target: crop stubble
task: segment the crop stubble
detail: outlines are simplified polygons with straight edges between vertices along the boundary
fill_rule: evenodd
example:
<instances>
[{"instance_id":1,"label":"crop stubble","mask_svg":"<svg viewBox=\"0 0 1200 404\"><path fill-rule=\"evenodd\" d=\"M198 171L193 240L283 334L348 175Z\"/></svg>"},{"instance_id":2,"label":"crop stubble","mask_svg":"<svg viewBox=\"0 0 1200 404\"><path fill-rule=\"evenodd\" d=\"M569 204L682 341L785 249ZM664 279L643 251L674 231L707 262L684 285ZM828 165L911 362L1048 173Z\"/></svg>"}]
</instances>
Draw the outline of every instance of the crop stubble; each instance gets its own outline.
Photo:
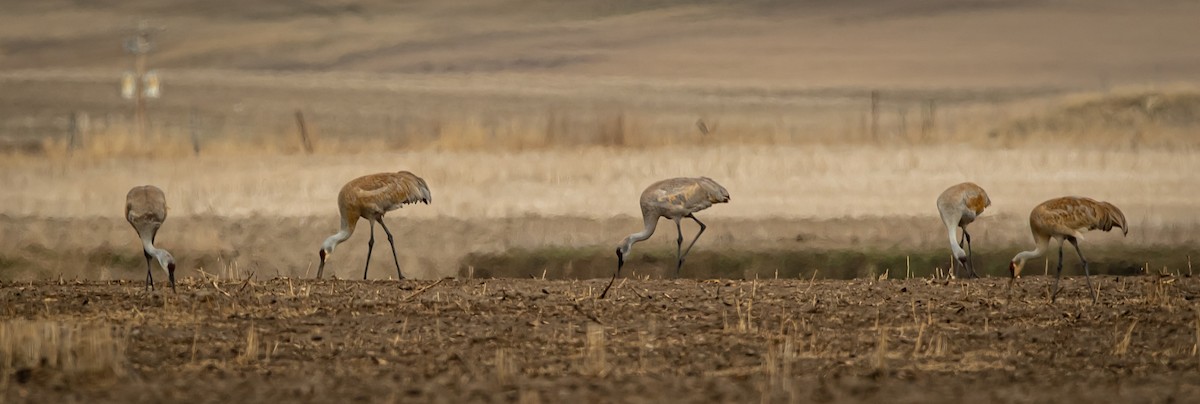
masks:
<instances>
[{"instance_id":1,"label":"crop stubble","mask_svg":"<svg viewBox=\"0 0 1200 404\"><path fill-rule=\"evenodd\" d=\"M1196 346L1200 339L1194 299L1200 290L1193 277L1098 277L1101 304L1092 305L1081 279L1069 279L1058 304L1047 305L1048 277L1024 277L1010 296L1002 279L961 282L924 279L872 281L766 280L759 281L621 280L609 300L593 300L604 281L476 280L405 281L195 280L184 282L178 294L142 292L140 282L5 283L0 288L4 323L27 319L110 324L125 341L124 372L79 374L51 367L5 369L5 398L49 403L83 395L114 401L188 400L198 402L288 400L308 401L412 399L437 402L556 401L601 397L624 402L737 400L844 402L888 400L896 402L1032 401L1074 398L1092 402L1190 400L1200 395Z\"/></svg>"}]
</instances>

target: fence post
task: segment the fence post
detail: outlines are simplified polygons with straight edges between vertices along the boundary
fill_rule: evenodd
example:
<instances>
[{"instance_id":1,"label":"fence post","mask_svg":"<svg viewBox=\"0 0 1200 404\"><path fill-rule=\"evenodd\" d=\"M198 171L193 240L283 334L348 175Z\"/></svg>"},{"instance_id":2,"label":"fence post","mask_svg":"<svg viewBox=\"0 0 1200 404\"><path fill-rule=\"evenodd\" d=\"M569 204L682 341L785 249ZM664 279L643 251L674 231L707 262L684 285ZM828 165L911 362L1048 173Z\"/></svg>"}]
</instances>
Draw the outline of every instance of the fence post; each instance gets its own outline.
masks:
<instances>
[{"instance_id":1,"label":"fence post","mask_svg":"<svg viewBox=\"0 0 1200 404\"><path fill-rule=\"evenodd\" d=\"M936 126L936 101L932 99L928 100L923 114L922 131L922 137L927 139L935 130Z\"/></svg>"},{"instance_id":2,"label":"fence post","mask_svg":"<svg viewBox=\"0 0 1200 404\"><path fill-rule=\"evenodd\" d=\"M73 111L70 116L69 121L69 129L68 152L70 153L82 147L89 130L89 118L86 112L80 111Z\"/></svg>"},{"instance_id":3,"label":"fence post","mask_svg":"<svg viewBox=\"0 0 1200 404\"><path fill-rule=\"evenodd\" d=\"M880 94L878 90L872 90L870 94L870 112L871 136L873 140L878 140L878 107Z\"/></svg>"},{"instance_id":4,"label":"fence post","mask_svg":"<svg viewBox=\"0 0 1200 404\"><path fill-rule=\"evenodd\" d=\"M199 131L197 119L197 112L195 106L189 110L189 128L190 136L193 148L194 156L200 156L201 150L201 146L199 136Z\"/></svg>"},{"instance_id":5,"label":"fence post","mask_svg":"<svg viewBox=\"0 0 1200 404\"><path fill-rule=\"evenodd\" d=\"M869 135L868 128L868 119L867 112L859 112L858 120L859 128L858 132L860 139L865 138Z\"/></svg>"},{"instance_id":6,"label":"fence post","mask_svg":"<svg viewBox=\"0 0 1200 404\"><path fill-rule=\"evenodd\" d=\"M312 154L313 150L303 114L301 110L297 109L295 115L297 122L302 144L306 154Z\"/></svg>"}]
</instances>

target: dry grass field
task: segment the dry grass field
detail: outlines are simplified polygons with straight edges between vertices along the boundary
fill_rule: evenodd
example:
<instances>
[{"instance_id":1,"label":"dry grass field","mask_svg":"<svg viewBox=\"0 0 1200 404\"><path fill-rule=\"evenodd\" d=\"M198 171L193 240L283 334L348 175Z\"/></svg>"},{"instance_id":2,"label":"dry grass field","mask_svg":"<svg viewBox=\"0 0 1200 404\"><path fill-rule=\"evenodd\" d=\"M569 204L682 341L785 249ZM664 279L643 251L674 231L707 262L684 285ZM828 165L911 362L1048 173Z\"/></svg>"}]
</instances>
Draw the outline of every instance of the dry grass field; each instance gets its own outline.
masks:
<instances>
[{"instance_id":1,"label":"dry grass field","mask_svg":"<svg viewBox=\"0 0 1200 404\"><path fill-rule=\"evenodd\" d=\"M1190 2L1158 1L1134 5L1116 1L975 1L915 0L814 2L668 0L645 2L474 0L453 3L365 1L315 2L300 6L271 1L249 5L228 0L163 4L147 0L90 4L10 2L0 20L0 108L0 147L21 149L40 148L47 137L64 144L71 112L88 113L92 137L111 136L82 146L99 155L192 155L194 136L203 154L253 149L256 153L296 152L294 111L303 110L318 133L318 150L352 151L422 147L488 149L590 144L643 146L697 143L696 119L706 119L716 130L702 141L719 144L874 141L882 139L999 145L1030 140L986 137L1005 122L1060 104L1057 97L1132 89L1151 92L1194 88L1200 57L1186 51L1200 46L1193 18L1200 9ZM129 103L117 97L116 82L132 62L118 47L140 18L150 22L158 42L148 62L163 76L163 98L150 102L150 131L176 145L152 152L120 139L130 132ZM880 92L876 125L867 125L871 90ZM1161 130L1148 130L1144 144L1160 144ZM1128 145L1135 131L1119 130L1116 144Z\"/></svg>"},{"instance_id":2,"label":"dry grass field","mask_svg":"<svg viewBox=\"0 0 1200 404\"><path fill-rule=\"evenodd\" d=\"M1200 170L1200 154L1176 151L1068 151L1040 149L983 150L950 146L913 146L897 150L845 147L731 147L622 150L600 148L499 153L479 152L408 152L323 156L269 156L253 159L213 157L175 159L69 160L17 158L2 164L0 205L5 207L0 240L6 261L28 263L25 271L8 270L1 278L26 279L33 277L136 278L141 255L136 236L121 216L124 190L142 183L155 183L168 192L169 217L157 240L182 260L185 277L198 267L214 273L235 264L262 276L301 276L315 274L316 248L337 229L336 193L343 182L360 174L408 168L423 176L433 189L434 203L401 209L388 217L399 234L399 255L411 275L429 279L457 274L468 254L496 254L515 249L567 248L592 257L598 247L611 260L610 246L639 228L637 194L656 178L705 174L728 186L734 200L699 214L712 225L699 245L701 250L724 251L893 249L913 256L945 251L946 240L932 200L946 186L968 179L984 185L992 195L993 205L974 226L975 245L982 253L1012 253L1032 246L1026 216L1039 201L1063 194L1082 194L1113 202L1124 210L1132 230L1126 238L1114 233L1089 233L1086 244L1100 251L1116 247L1146 250L1122 261L1178 270L1196 244L1200 224L1192 213L1197 207L1192 171ZM339 250L337 275L350 276L344 269L362 267L367 237L366 227ZM638 250L673 248L675 231L667 226ZM998 275L1006 264L1000 258L991 263ZM810 271L819 262L784 271ZM549 267L552 273L569 263L557 262ZM86 259L96 265L80 266L70 263ZM96 259L114 253L122 259ZM739 272L716 274L740 278Z\"/></svg>"},{"instance_id":3,"label":"dry grass field","mask_svg":"<svg viewBox=\"0 0 1200 404\"><path fill-rule=\"evenodd\" d=\"M1190 2L926 0L820 1L596 0L336 1L0 1L0 330L0 402L260 402L269 400L397 402L964 402L1191 402L1200 397L1200 318L1192 259L1200 257L1197 179L1200 165L1200 5ZM337 230L336 194L343 183L364 173L410 170L428 181L434 200L388 214L407 281L396 281L381 233L368 282L362 280L367 228L339 247L325 271L337 279L314 280L321 241ZM1067 248L1063 296L1049 304L1053 259L1033 259L1011 293L1004 280L1012 254L1032 247L1027 216L1037 202L1063 195L1085 195L1119 205L1128 219L1129 234L1089 232L1082 243L1101 301L1091 305L1077 257ZM637 196L650 182L674 176L709 176L727 187L733 199L697 214L709 225L678 279L671 279L676 234L665 221L653 238L636 246L610 299L594 299L614 269L616 241L639 229ZM156 241L178 259L180 291L143 291L145 261L133 230L121 215L127 189L153 183L166 191L169 215ZM945 280L949 254L934 202L943 188L969 180L986 188L994 204L971 227L980 280ZM142 130L117 84L133 60L120 46L141 20L153 33L155 47L147 62L162 78L163 98L149 100ZM303 117L311 151L301 139L297 116Z\"/></svg>"}]
</instances>

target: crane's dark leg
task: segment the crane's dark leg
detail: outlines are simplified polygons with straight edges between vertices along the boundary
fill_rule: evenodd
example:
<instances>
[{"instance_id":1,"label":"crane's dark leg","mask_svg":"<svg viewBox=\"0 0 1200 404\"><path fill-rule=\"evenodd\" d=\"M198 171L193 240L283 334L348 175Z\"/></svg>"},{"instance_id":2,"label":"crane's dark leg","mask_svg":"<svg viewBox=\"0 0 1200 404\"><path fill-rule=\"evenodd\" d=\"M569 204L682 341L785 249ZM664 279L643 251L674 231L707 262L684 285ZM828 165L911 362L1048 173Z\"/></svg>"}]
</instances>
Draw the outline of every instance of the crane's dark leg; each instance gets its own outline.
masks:
<instances>
[{"instance_id":1,"label":"crane's dark leg","mask_svg":"<svg viewBox=\"0 0 1200 404\"><path fill-rule=\"evenodd\" d=\"M607 293L619 275L620 271L622 268L624 262L620 247L616 251L618 258L618 266L614 275L599 297L601 299L605 298Z\"/></svg>"},{"instance_id":2,"label":"crane's dark leg","mask_svg":"<svg viewBox=\"0 0 1200 404\"><path fill-rule=\"evenodd\" d=\"M683 239L681 226L679 218L675 220L677 227L677 267L675 273L675 277L678 278L683 261L682 246Z\"/></svg>"},{"instance_id":3,"label":"crane's dark leg","mask_svg":"<svg viewBox=\"0 0 1200 404\"><path fill-rule=\"evenodd\" d=\"M690 251L700 236L706 229L706 225L695 217L694 215L689 214L687 217L693 220L698 224L700 228L697 234L689 246L683 253L679 261L679 266L681 267L683 262ZM682 240L682 236L680 236L680 240ZM678 268L677 271L678 274Z\"/></svg>"},{"instance_id":4,"label":"crane's dark leg","mask_svg":"<svg viewBox=\"0 0 1200 404\"><path fill-rule=\"evenodd\" d=\"M1016 277L1016 263L1011 261L1008 268L1010 273L1010 278L1008 283L1007 292L1007 298L1011 301L1012 292Z\"/></svg>"},{"instance_id":5,"label":"crane's dark leg","mask_svg":"<svg viewBox=\"0 0 1200 404\"><path fill-rule=\"evenodd\" d=\"M970 271L970 275L974 278L979 278L979 276L975 270L974 271L973 253L971 249L971 243L969 235L964 226L963 231L963 235L965 240L968 253L968 263L967 267Z\"/></svg>"},{"instance_id":6,"label":"crane's dark leg","mask_svg":"<svg viewBox=\"0 0 1200 404\"><path fill-rule=\"evenodd\" d=\"M370 238L368 242L368 253L364 270L364 280L368 279L367 278L367 272L368 270L374 243L375 240L374 235L374 228L375 220L369 220L371 227Z\"/></svg>"},{"instance_id":7,"label":"crane's dark leg","mask_svg":"<svg viewBox=\"0 0 1200 404\"><path fill-rule=\"evenodd\" d=\"M394 243L394 239L392 234L386 226L380 217L379 223L385 232L392 250L393 256L397 271L398 279L405 279L401 272Z\"/></svg>"},{"instance_id":8,"label":"crane's dark leg","mask_svg":"<svg viewBox=\"0 0 1200 404\"><path fill-rule=\"evenodd\" d=\"M1093 304L1096 304L1098 302L1098 298L1097 294L1090 281L1090 274L1087 262L1078 246L1077 239L1074 237L1068 237L1067 240L1071 242L1075 249L1082 263L1085 273L1085 279L1090 292L1091 292L1093 299Z\"/></svg>"},{"instance_id":9,"label":"crane's dark leg","mask_svg":"<svg viewBox=\"0 0 1200 404\"><path fill-rule=\"evenodd\" d=\"M1058 262L1056 268L1056 277L1054 285L1052 292L1051 300L1052 304L1054 302L1059 291L1059 282L1061 278L1061 273L1063 266L1063 255L1064 243L1060 241L1060 248Z\"/></svg>"},{"instance_id":10,"label":"crane's dark leg","mask_svg":"<svg viewBox=\"0 0 1200 404\"><path fill-rule=\"evenodd\" d=\"M151 291L153 291L154 284L153 283L152 273L151 256L148 252L144 250L144 254L146 261L147 265L147 269L146 288Z\"/></svg>"}]
</instances>

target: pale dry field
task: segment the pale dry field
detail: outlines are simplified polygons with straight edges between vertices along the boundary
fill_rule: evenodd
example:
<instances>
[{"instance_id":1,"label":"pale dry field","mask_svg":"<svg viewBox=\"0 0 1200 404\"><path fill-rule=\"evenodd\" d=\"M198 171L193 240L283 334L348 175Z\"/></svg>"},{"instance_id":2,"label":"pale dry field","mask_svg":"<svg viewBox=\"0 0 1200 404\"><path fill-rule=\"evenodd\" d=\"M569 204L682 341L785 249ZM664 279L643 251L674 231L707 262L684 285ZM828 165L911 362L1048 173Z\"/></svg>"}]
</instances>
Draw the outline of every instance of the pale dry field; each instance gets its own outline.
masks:
<instances>
[{"instance_id":1,"label":"pale dry field","mask_svg":"<svg viewBox=\"0 0 1200 404\"><path fill-rule=\"evenodd\" d=\"M412 170L430 182L435 202L391 214L398 224L414 223L400 257L423 278L454 273L465 254L543 247L600 248L637 229L636 195L648 184L663 177L709 175L730 189L734 201L702 213L713 226L700 248L792 248L799 238L828 249L865 245L925 249L943 247L932 201L944 187L969 179L990 190L994 204L975 227L982 242L1011 249L1029 242L1024 217L1034 204L1052 197L1076 193L1114 202L1125 210L1133 230L1128 238L1099 233L1088 240L1101 245L1191 246L1196 233L1194 182L1199 144L1192 134L1200 112L1194 85L1195 5L1183 2L941 2L932 0L780 4L691 1L571 3L483 0L462 3L361 1L310 5L140 2L70 7L52 3L14 4L0 18L0 53L0 211L13 231L3 248L38 263L44 249L67 254L42 267L52 273L96 273L71 268L71 258L137 249L119 215L125 190L137 184L154 183L166 189L172 216L159 240L212 269L212 256L292 276L309 272L314 246L335 229L337 189L350 178L377 171ZM115 95L114 81L130 60L116 48L136 16L150 20L159 46L149 60L164 75L164 98L150 102L148 136L133 136L128 103ZM313 156L301 153L293 113L304 111L317 147ZM86 112L89 124L72 146L68 116ZM668 248L673 233L667 229L647 245ZM878 120L872 125L869 93L879 91ZM360 233L343 250L359 251L367 236ZM362 259L355 253L340 255L352 267Z\"/></svg>"},{"instance_id":2,"label":"pale dry field","mask_svg":"<svg viewBox=\"0 0 1200 404\"><path fill-rule=\"evenodd\" d=\"M1132 233L1088 235L1088 246L1152 249L1132 258L1135 268L1167 256L1177 272L1199 235L1193 176L1200 164L1194 132L1200 108L1192 76L1193 5L1160 1L1137 7L1111 2L944 3L933 1L781 5L675 2L562 7L544 2L481 1L462 4L349 2L337 7L290 7L268 2L229 8L208 2L164 7L138 2L92 8L19 4L0 17L0 184L4 278L138 278L141 264L135 237L120 216L125 190L148 182L166 189L171 216L157 240L179 257L186 276L311 276L319 244L337 228L336 192L349 179L372 172L410 170L429 181L435 201L392 213L389 219L401 234L398 256L409 276L428 278L459 274L471 255L557 248L608 265L596 255L638 228L636 196L650 183L670 176L710 176L729 188L734 200L699 214L712 226L697 246L703 252L890 249L928 255L946 247L932 200L946 187L968 179L988 188L995 203L974 227L976 244L989 256L1009 255L1030 242L1025 216L1039 201L1071 193L1111 201L1126 211ZM148 136L133 136L128 103L116 96L113 82L129 61L101 43L119 43L137 10L165 29L151 62L164 76L164 98L150 102ZM358 278L368 235L364 228L339 250L332 274ZM297 140L294 112L303 111L315 140L316 154L304 155ZM645 258L673 248L674 230L668 225L639 249ZM373 278L392 277L386 244L379 242ZM70 114L85 113L91 118L72 148ZM870 91L879 90L878 122L871 124ZM569 273L571 259L538 267Z\"/></svg>"},{"instance_id":3,"label":"pale dry field","mask_svg":"<svg viewBox=\"0 0 1200 404\"><path fill-rule=\"evenodd\" d=\"M394 215L406 218L499 218L531 215L607 218L617 215L638 215L637 196L648 184L662 178L681 176L709 176L729 188L734 201L708 210L703 216L737 218L811 218L936 216L933 200L944 188L962 181L973 181L987 188L994 203L987 216L1022 217L1037 203L1056 196L1081 195L1112 201L1124 209L1132 227L1188 226L1200 223L1191 213L1197 207L1194 172L1200 168L1200 154L1191 151L1149 150L1133 151L1065 150L1060 147L993 149L953 146L917 146L898 148L855 146L727 146L630 149L589 148L516 152L426 151L324 156L285 156L148 159L85 159L62 161L37 158L12 158L0 163L3 213L22 216L75 217L110 216L122 209L125 189L147 182L165 188L172 216L215 215L235 218L253 215L292 217L336 215L336 193L347 180L371 172L410 170L426 179L433 191L434 203L402 209Z\"/></svg>"},{"instance_id":4,"label":"pale dry field","mask_svg":"<svg viewBox=\"0 0 1200 404\"><path fill-rule=\"evenodd\" d=\"M52 160L24 158L6 160L0 177L5 233L0 240L12 259L39 263L40 272L10 273L12 279L62 275L101 279L135 277L139 259L136 238L121 217L125 190L137 184L154 183L166 190L170 217L157 239L182 259L185 268L230 275L303 276L314 274L318 245L337 228L336 192L346 180L368 172L411 170L427 179L433 192L432 204L405 207L387 216L399 236L399 258L410 277L431 278L458 274L466 256L475 253L501 254L512 249L567 248L607 248L639 228L637 196L647 184L663 177L705 175L716 179L730 190L733 200L698 214L711 226L697 248L714 252L798 249L905 249L918 253L945 248L945 238L933 201L943 188L967 179L986 186L994 203L973 227L975 245L985 252L1030 247L1027 212L1040 201L1062 195L1084 195L1113 202L1125 211L1131 230L1126 238L1117 233L1087 234L1087 245L1156 248L1177 264L1200 232L1192 172L1200 168L1200 156L1187 151L1063 151L1055 148L983 150L969 147L927 146L888 150L877 147L731 147L636 149L593 148L511 152L434 151L341 155L293 156L271 155L259 158L99 159ZM369 228L363 226L340 250L334 275L359 277ZM656 236L638 248L648 250L673 248L675 232L666 221ZM394 276L381 232L372 278ZM685 233L695 232L693 223L685 223Z\"/></svg>"},{"instance_id":5,"label":"pale dry field","mask_svg":"<svg viewBox=\"0 0 1200 404\"><path fill-rule=\"evenodd\" d=\"M0 147L66 137L66 117L77 110L89 113L96 131L127 132L128 103L117 96L115 82L132 61L118 47L140 17L155 27L158 47L149 62L163 77L164 97L150 104L152 129L166 136L184 138L198 132L206 152L227 153L224 141L295 136L293 111L304 109L327 150L362 150L347 139L363 139L371 149L422 146L487 149L501 138L506 147L608 144L618 136L631 146L692 143L698 117L721 123L716 135L731 143L784 144L808 141L868 140L864 121L870 90L881 91L881 135L927 141L979 142L988 131L1027 112L1056 104L1045 97L1132 87L1151 91L1192 85L1200 58L1189 50L1200 47L1195 21L1200 9L1192 2L1048 1L1011 2L919 0L808 2L674 0L649 2L490 0L393 2L370 0L291 5L273 1L249 3L224 0L165 5L147 0L85 5L62 2L5 2L0 31ZM931 134L920 130L923 106L935 101L939 117ZM295 142L248 141L254 149L296 151ZM118 156L130 148L110 144L103 152Z\"/></svg>"},{"instance_id":6,"label":"pale dry field","mask_svg":"<svg viewBox=\"0 0 1200 404\"><path fill-rule=\"evenodd\" d=\"M162 29L154 63L165 70L210 69L273 71L323 71L434 74L514 73L584 77L616 76L672 80L693 79L823 87L860 88L895 86L911 88L1016 87L1095 87L1194 80L1200 57L1184 50L1200 47L1195 20L1200 8L1195 2L1166 0L1133 3L1110 0L1024 1L984 1L901 0L814 2L673 0L655 1L596 1L492 0L395 2L375 0L325 2L300 5L279 1L247 3L228 0L166 4L142 0L81 5L67 1L26 2L7 1L0 19L0 70L66 68L115 74L129 62L117 47L139 17Z\"/></svg>"}]
</instances>

